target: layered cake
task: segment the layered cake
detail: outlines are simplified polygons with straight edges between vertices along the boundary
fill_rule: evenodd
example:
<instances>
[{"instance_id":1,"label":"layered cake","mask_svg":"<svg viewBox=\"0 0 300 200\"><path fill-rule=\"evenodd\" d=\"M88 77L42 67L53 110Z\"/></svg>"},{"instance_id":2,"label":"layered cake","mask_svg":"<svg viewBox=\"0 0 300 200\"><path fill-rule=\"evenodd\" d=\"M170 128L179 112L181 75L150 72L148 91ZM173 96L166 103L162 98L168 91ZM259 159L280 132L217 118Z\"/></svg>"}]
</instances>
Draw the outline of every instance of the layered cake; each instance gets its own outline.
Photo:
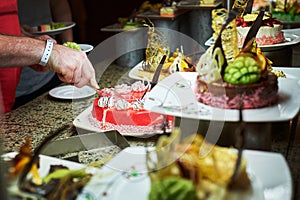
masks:
<instances>
[{"instance_id":1,"label":"layered cake","mask_svg":"<svg viewBox=\"0 0 300 200\"><path fill-rule=\"evenodd\" d=\"M256 41L259 46L275 44L281 43L285 41L284 35L282 31L283 25L280 21L274 18L273 18L271 14L265 14L264 18L263 19L262 25L257 33L256 37ZM236 19L236 23L238 34L239 47L240 46L242 46L246 36L250 29L258 14L259 13L250 13L252 14L247 14L243 16Z\"/></svg>"},{"instance_id":2,"label":"layered cake","mask_svg":"<svg viewBox=\"0 0 300 200\"><path fill-rule=\"evenodd\" d=\"M229 109L249 109L265 107L276 103L278 99L278 78L271 70L271 61L264 56L257 44L255 37L248 41L246 46L235 55L232 55L232 59L226 59L226 51L233 51L238 45L235 38L231 38L236 34L229 34L226 38L222 37L221 41L221 45L216 44L212 46L201 56L196 68L198 75L197 81L196 96L199 102L215 107ZM233 27L229 27L232 32L236 31Z\"/></svg>"},{"instance_id":3,"label":"layered cake","mask_svg":"<svg viewBox=\"0 0 300 200\"><path fill-rule=\"evenodd\" d=\"M98 93L99 95L94 101L92 111L92 115L97 121L101 122L102 127L104 127L113 125L118 126L151 126L161 128L159 127L163 125L172 121L172 117L148 111L144 109L143 104L144 101L142 97L149 89L149 84L145 85L142 81L138 81L130 85L124 84L117 85L113 88L104 88Z\"/></svg>"}]
</instances>

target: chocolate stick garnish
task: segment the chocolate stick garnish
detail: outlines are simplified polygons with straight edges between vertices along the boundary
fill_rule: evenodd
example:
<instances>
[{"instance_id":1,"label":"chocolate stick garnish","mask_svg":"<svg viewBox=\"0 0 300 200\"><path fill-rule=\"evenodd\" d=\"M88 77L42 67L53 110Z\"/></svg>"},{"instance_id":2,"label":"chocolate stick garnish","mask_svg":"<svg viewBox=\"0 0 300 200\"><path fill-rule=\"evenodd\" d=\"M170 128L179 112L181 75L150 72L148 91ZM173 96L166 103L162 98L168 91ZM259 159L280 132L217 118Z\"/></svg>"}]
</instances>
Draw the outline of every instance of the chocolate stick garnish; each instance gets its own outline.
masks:
<instances>
[{"instance_id":1,"label":"chocolate stick garnish","mask_svg":"<svg viewBox=\"0 0 300 200\"><path fill-rule=\"evenodd\" d=\"M258 15L256 19L249 30L249 32L248 32L243 44L243 48L246 47L247 43L251 40L256 37L257 33L259 30L262 24L264 15L264 10L261 10Z\"/></svg>"},{"instance_id":2,"label":"chocolate stick garnish","mask_svg":"<svg viewBox=\"0 0 300 200\"><path fill-rule=\"evenodd\" d=\"M252 12L253 2L255 1L252 0L248 0L245 10L243 14L244 15L253 13Z\"/></svg>"}]
</instances>

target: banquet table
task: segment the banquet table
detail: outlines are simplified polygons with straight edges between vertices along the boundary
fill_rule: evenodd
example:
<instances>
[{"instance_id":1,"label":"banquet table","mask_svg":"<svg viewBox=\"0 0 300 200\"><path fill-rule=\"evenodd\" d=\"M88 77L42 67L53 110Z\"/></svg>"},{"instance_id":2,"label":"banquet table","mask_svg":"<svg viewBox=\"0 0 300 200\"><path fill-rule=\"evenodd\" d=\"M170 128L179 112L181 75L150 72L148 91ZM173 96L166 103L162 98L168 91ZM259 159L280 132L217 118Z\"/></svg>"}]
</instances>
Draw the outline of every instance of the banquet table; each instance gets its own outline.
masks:
<instances>
[{"instance_id":1,"label":"banquet table","mask_svg":"<svg viewBox=\"0 0 300 200\"><path fill-rule=\"evenodd\" d=\"M93 103L94 96L87 98L76 100L63 100L54 98L45 93L32 101L12 111L1 116L0 127L0 136L2 143L2 149L4 153L14 151L18 151L20 146L24 143L26 137L30 136L33 148L35 148L47 135L63 126L68 125L66 129L59 135L58 139L72 136L85 131L77 129L73 124L73 119ZM300 197L300 173L300 143L299 120L297 115L292 119L287 121L271 123L271 134L266 148L251 146L251 149L257 149L265 151L270 151L282 154L286 159L290 168L293 180L294 192L295 197ZM121 150L117 148L108 148L108 149L96 151L97 156L93 156L90 152L76 152L64 155L56 156L62 159L67 159L86 164L103 160L107 161L108 156L112 157ZM101 76L97 77L101 88L114 86L119 81L123 79L131 79L126 75L132 68L121 67L112 63ZM159 135L152 135L147 137L142 137L126 136L131 146L153 146L159 137ZM283 67L278 69L288 72L292 72L294 76L300 80L300 70L292 67Z\"/></svg>"}]
</instances>

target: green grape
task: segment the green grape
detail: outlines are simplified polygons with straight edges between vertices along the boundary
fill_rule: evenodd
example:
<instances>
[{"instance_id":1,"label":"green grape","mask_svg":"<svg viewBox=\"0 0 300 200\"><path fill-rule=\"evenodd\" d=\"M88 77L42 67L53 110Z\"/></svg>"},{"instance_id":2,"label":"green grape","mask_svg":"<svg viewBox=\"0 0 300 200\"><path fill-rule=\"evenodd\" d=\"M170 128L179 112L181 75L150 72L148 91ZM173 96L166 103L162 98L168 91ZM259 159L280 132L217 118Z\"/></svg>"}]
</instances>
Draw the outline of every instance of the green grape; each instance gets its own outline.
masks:
<instances>
[{"instance_id":1,"label":"green grape","mask_svg":"<svg viewBox=\"0 0 300 200\"><path fill-rule=\"evenodd\" d=\"M67 42L62 45L69 47L70 48L72 48L77 50L81 50L80 46L76 43L74 42Z\"/></svg>"},{"instance_id":2,"label":"green grape","mask_svg":"<svg viewBox=\"0 0 300 200\"><path fill-rule=\"evenodd\" d=\"M248 84L256 82L260 79L261 75L261 70L256 61L253 57L245 56L240 56L236 58L236 59L229 63L227 67L225 68L224 79L226 82L234 84Z\"/></svg>"}]
</instances>

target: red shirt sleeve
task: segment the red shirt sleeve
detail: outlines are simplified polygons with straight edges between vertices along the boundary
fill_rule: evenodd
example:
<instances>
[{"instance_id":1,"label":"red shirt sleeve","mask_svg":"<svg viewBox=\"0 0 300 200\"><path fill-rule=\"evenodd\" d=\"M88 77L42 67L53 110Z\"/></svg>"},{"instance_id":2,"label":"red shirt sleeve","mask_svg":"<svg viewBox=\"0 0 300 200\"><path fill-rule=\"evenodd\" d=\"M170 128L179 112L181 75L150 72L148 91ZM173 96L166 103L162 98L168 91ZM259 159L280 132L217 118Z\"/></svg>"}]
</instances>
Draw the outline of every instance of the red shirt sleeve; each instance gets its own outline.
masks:
<instances>
[{"instance_id":1,"label":"red shirt sleeve","mask_svg":"<svg viewBox=\"0 0 300 200\"><path fill-rule=\"evenodd\" d=\"M19 81L21 71L21 67L15 67L13 68L0 68L0 86L1 91L0 96L0 103L2 100L4 113L11 111L15 101L15 94L17 85ZM17 35L21 35L20 27L19 23L17 7L17 0L0 0L0 33L6 34Z\"/></svg>"}]
</instances>

